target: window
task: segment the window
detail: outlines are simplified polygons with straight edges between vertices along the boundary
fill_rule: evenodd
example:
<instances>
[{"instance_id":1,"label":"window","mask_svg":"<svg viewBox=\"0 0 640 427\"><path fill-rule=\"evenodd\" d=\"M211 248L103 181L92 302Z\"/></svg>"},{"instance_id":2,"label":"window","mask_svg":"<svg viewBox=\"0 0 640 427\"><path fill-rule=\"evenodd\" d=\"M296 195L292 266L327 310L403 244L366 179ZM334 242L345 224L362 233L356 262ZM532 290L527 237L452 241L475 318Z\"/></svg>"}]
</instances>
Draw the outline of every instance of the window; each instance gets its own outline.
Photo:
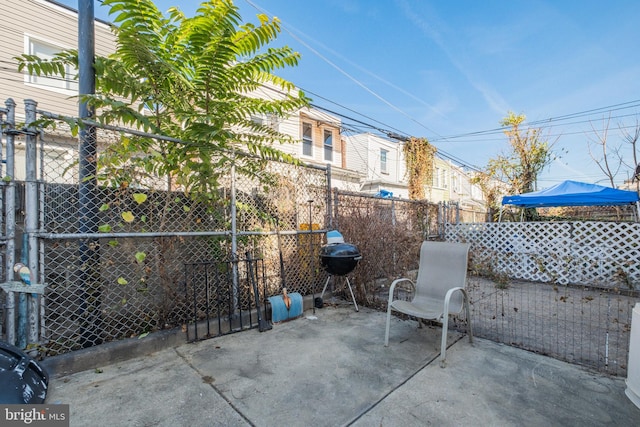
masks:
<instances>
[{"instance_id":1,"label":"window","mask_svg":"<svg viewBox=\"0 0 640 427\"><path fill-rule=\"evenodd\" d=\"M312 129L312 125L309 123L303 123L302 148L302 155L312 157L313 155L313 150Z\"/></svg>"},{"instance_id":2,"label":"window","mask_svg":"<svg viewBox=\"0 0 640 427\"><path fill-rule=\"evenodd\" d=\"M384 149L380 149L380 169L382 173L388 173L387 164L388 151Z\"/></svg>"},{"instance_id":3,"label":"window","mask_svg":"<svg viewBox=\"0 0 640 427\"><path fill-rule=\"evenodd\" d=\"M333 139L333 135L332 131L328 130L324 130L324 160L330 162L334 161L333 160L333 145L332 141Z\"/></svg>"},{"instance_id":4,"label":"window","mask_svg":"<svg viewBox=\"0 0 640 427\"><path fill-rule=\"evenodd\" d=\"M440 169L437 167L433 168L435 169L433 175L433 187L438 188L439 188L439 173Z\"/></svg>"},{"instance_id":5,"label":"window","mask_svg":"<svg viewBox=\"0 0 640 427\"><path fill-rule=\"evenodd\" d=\"M280 130L279 129L279 118L277 114L272 113L268 113L267 115L266 124L268 126L272 129L276 131Z\"/></svg>"},{"instance_id":6,"label":"window","mask_svg":"<svg viewBox=\"0 0 640 427\"><path fill-rule=\"evenodd\" d=\"M28 83L35 84L41 86L45 89L67 93L77 93L78 89L78 82L75 78L77 71L72 66L67 65L65 71L65 76L59 75L54 75L45 77L33 75L26 75L24 80ZM52 59L55 54L60 52L64 49L29 37L27 37L27 50L29 54L37 56L42 59Z\"/></svg>"},{"instance_id":7,"label":"window","mask_svg":"<svg viewBox=\"0 0 640 427\"><path fill-rule=\"evenodd\" d=\"M251 116L251 121L255 124L259 126L264 126L272 129L278 132L278 116L274 114L269 113L264 116Z\"/></svg>"},{"instance_id":8,"label":"window","mask_svg":"<svg viewBox=\"0 0 640 427\"><path fill-rule=\"evenodd\" d=\"M433 179L433 186L436 188L447 188L446 174L446 170L442 168L438 167L436 167L434 172Z\"/></svg>"}]
</instances>

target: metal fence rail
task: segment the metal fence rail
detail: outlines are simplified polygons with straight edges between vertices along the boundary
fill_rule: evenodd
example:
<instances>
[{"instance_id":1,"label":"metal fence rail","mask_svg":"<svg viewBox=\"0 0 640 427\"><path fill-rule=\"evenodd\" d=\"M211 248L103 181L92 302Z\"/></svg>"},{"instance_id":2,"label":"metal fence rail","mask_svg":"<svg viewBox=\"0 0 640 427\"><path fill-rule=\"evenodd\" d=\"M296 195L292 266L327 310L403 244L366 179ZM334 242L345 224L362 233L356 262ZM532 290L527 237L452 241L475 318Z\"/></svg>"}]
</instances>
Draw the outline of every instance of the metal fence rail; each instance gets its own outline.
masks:
<instances>
[{"instance_id":1,"label":"metal fence rail","mask_svg":"<svg viewBox=\"0 0 640 427\"><path fill-rule=\"evenodd\" d=\"M628 291L579 286L558 285L519 281L512 281L508 285L496 287L495 283L489 280L474 277L469 280L469 290L472 303L472 316L474 335L589 367L608 374L622 376L626 375L631 324L632 308L638 300L638 295Z\"/></svg>"}]
</instances>

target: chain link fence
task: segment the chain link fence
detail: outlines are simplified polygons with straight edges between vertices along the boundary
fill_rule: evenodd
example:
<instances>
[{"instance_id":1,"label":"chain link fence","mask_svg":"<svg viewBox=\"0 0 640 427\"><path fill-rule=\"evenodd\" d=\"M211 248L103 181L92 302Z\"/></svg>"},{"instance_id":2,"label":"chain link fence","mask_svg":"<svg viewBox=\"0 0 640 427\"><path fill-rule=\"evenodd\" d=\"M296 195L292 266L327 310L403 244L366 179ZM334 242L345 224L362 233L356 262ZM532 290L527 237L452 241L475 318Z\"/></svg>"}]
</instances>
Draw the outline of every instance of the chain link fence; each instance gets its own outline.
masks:
<instances>
[{"instance_id":1,"label":"chain link fence","mask_svg":"<svg viewBox=\"0 0 640 427\"><path fill-rule=\"evenodd\" d=\"M318 253L328 215L328 176L326 168L294 165L251 158L237 161L261 163L252 175L237 173L234 166L222 171L215 193L196 199L183 192L174 178L158 173L158 168L146 168L134 158L124 163L113 162L111 147L122 138L143 137L149 139L149 153L162 151L162 140L153 135L130 134L126 129L96 128L97 166L94 180L81 180L82 163L77 141L60 122L57 128L39 132L26 125L19 133L15 147L9 155L16 161L16 180L5 180L2 189L3 200L8 181L17 189L16 204L15 252L25 255L36 281L47 285L44 298L30 297L36 305L29 313L41 315L30 322L38 335L29 337L29 344L38 343L41 356L49 356L163 329L183 326L189 313L185 296L185 266L197 263L227 263L249 252L263 259L266 296L279 293L285 284L290 292L312 293L320 280ZM3 313L3 318L17 318L22 312L13 305L11 314ZM9 341L15 341L12 325L2 328ZM244 271L236 270L230 280L236 286ZM57 117L51 113L31 110L46 118ZM10 269L8 260L3 257L3 274ZM283 256L284 271L280 270L280 252ZM18 329L18 337L25 335Z\"/></svg>"},{"instance_id":2,"label":"chain link fence","mask_svg":"<svg viewBox=\"0 0 640 427\"><path fill-rule=\"evenodd\" d=\"M344 235L345 241L356 245L362 254L362 259L352 274L356 299L359 303L373 307L380 307L381 301L378 294L384 291L384 285L408 271L417 269L419 248L422 240L438 238L441 234L441 225L446 217L453 218L457 214L453 206L431 203L427 201L414 201L403 199L388 199L335 190L333 199L334 203L334 226Z\"/></svg>"}]
</instances>

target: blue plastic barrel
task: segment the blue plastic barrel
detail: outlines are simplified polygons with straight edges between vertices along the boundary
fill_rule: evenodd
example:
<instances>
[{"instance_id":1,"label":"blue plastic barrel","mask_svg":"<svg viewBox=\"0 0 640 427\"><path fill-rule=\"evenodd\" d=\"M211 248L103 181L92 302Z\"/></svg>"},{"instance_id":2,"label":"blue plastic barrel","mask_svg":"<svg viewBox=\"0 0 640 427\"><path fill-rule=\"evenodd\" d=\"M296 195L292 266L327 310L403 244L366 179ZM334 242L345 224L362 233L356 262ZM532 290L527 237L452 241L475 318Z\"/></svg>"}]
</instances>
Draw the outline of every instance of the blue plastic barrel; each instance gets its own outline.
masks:
<instances>
[{"instance_id":1,"label":"blue plastic barrel","mask_svg":"<svg viewBox=\"0 0 640 427\"><path fill-rule=\"evenodd\" d=\"M303 311L303 300L301 294L297 293L289 293L288 295L291 301L291 304L288 310L281 295L272 296L268 298L272 311L271 322L276 323L293 319L302 315Z\"/></svg>"}]
</instances>

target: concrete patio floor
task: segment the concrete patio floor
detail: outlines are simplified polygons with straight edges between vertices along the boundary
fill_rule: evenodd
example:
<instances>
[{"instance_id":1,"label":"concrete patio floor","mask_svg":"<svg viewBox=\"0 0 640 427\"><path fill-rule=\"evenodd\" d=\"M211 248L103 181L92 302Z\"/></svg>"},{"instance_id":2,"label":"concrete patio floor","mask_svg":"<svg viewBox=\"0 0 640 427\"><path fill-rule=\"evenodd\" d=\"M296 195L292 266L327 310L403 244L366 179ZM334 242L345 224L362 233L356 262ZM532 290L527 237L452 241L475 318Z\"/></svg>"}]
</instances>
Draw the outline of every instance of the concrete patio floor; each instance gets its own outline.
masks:
<instances>
[{"instance_id":1,"label":"concrete patio floor","mask_svg":"<svg viewBox=\"0 0 640 427\"><path fill-rule=\"evenodd\" d=\"M128 360L94 367L88 370L62 376L54 372L47 398L47 404L64 403L70 404L70 425L75 426L375 426L640 426L640 410L625 396L625 378L608 377L554 359L480 339L470 345L467 337L455 332L450 333L446 368L441 368L438 361L441 328L435 327L416 328L416 321L392 320L390 346L383 347L385 314L364 308L356 313L350 305L337 304L305 313L303 317L274 326L272 330L260 333L257 329L189 344L181 344Z\"/></svg>"}]
</instances>

